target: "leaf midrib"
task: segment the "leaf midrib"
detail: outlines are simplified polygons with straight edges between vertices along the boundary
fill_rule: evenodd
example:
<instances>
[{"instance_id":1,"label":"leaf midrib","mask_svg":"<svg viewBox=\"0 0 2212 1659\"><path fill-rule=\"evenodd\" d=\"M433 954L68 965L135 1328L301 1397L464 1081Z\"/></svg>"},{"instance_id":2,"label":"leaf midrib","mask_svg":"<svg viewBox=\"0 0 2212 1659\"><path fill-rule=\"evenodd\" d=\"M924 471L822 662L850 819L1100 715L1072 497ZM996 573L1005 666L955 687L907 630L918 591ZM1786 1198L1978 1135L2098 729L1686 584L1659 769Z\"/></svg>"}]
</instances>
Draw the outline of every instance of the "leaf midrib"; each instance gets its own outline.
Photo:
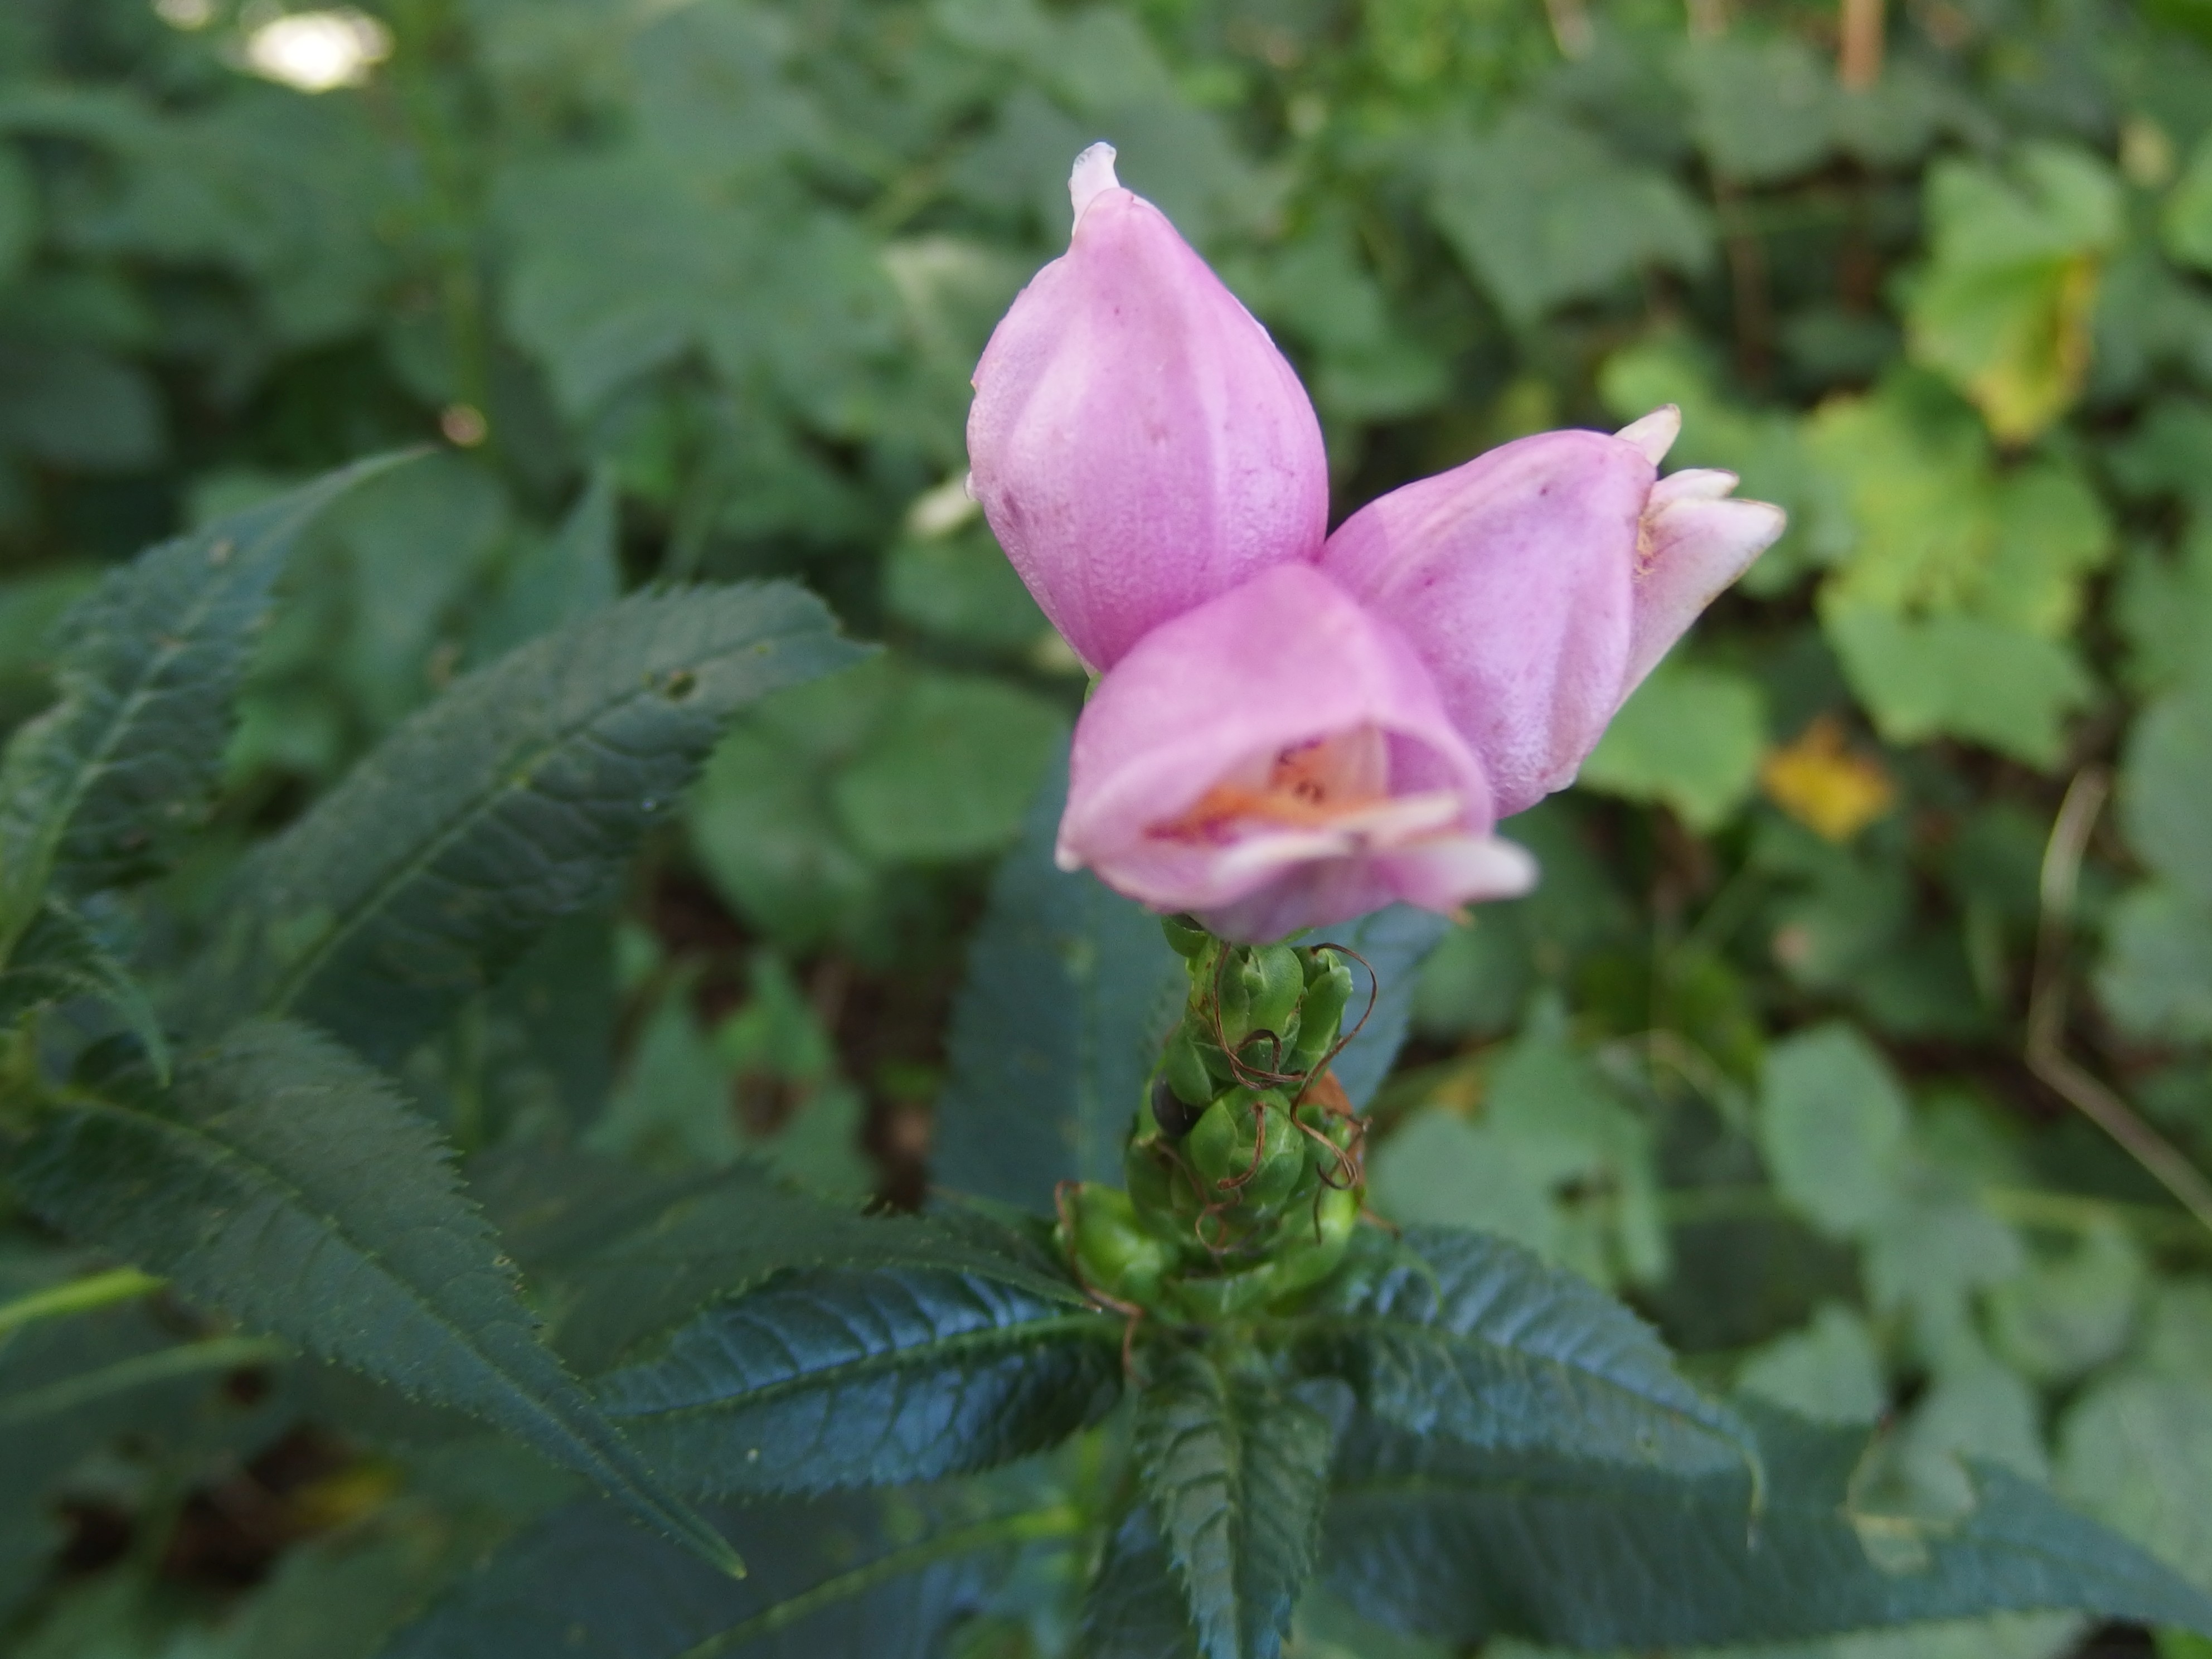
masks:
<instances>
[{"instance_id":1,"label":"leaf midrib","mask_svg":"<svg viewBox=\"0 0 2212 1659\"><path fill-rule=\"evenodd\" d=\"M33 875L42 884L51 869L66 831L97 777L101 775L125 735L135 726L137 714L154 698L155 687L176 659L198 644L193 633L228 595L228 584L217 583L204 591L194 606L188 608L181 625L155 637L168 641L142 659L138 672L118 697L97 740L82 751L70 770L66 788L44 816L35 836L33 853L21 874ZM266 535L240 558L241 568L268 544ZM66 721L66 708L57 710L57 728ZM107 689L96 676L91 682L95 692Z\"/></svg>"},{"instance_id":2,"label":"leaf midrib","mask_svg":"<svg viewBox=\"0 0 2212 1659\"><path fill-rule=\"evenodd\" d=\"M888 1553L827 1579L684 1650L675 1659L714 1659L758 1637L775 1633L817 1612L914 1571L1000 1543L1021 1543L1079 1535L1085 1524L1083 1516L1071 1505L1060 1504L974 1522Z\"/></svg>"},{"instance_id":3,"label":"leaf midrib","mask_svg":"<svg viewBox=\"0 0 2212 1659\"><path fill-rule=\"evenodd\" d=\"M639 1490L616 1462L548 1404L541 1402L474 1340L474 1334L453 1322L401 1277L385 1266L380 1254L362 1244L335 1218L312 1203L296 1184L267 1165L191 1125L94 1096L74 1094L68 1103L78 1111L105 1114L173 1141L187 1158L240 1174L248 1182L290 1201L295 1211L322 1224L327 1235L341 1242L355 1258L357 1265L400 1289L405 1299L507 1389L513 1398L564 1440L587 1452L592 1462L624 1489ZM545 1357L554 1373L581 1395L580 1387L560 1370L558 1360L548 1352ZM518 1300L517 1317L527 1317Z\"/></svg>"},{"instance_id":4,"label":"leaf midrib","mask_svg":"<svg viewBox=\"0 0 2212 1659\"><path fill-rule=\"evenodd\" d=\"M1671 1403L1604 1372L1469 1332L1458 1332L1447 1326L1382 1315L1337 1313L1306 1316L1298 1322L1304 1331L1325 1337L1336 1333L1348 1338L1375 1334L1423 1340L1449 1354L1457 1346L1508 1357L1531 1365L1544 1367L1571 1378L1585 1380L1603 1390L1642 1405L1741 1451L1745 1441L1728 1431L1717 1407L1713 1408L1718 1422L1678 1403Z\"/></svg>"},{"instance_id":5,"label":"leaf midrib","mask_svg":"<svg viewBox=\"0 0 2212 1659\"><path fill-rule=\"evenodd\" d=\"M1600 1479L1601 1466L1593 1466L1586 1474L1553 1476L1523 1473L1492 1480L1468 1476L1456 1480L1419 1474L1374 1478L1332 1486L1330 1498L1389 1502L1489 1502L1537 1498L1608 1504L1619 1501L1618 1487ZM1975 1548L2002 1547L2029 1558L2073 1568L2079 1565L2079 1556L2007 1530L1962 1531L1933 1540L1937 1544L1953 1542ZM1767 1518L1778 1515L1815 1522L1849 1522L1840 1504L1811 1501L1773 1503L1771 1499L1760 1514ZM2143 1559L2157 1568L2160 1565L2146 1554ZM2155 1587L2156 1581L2139 1579Z\"/></svg>"},{"instance_id":6,"label":"leaf midrib","mask_svg":"<svg viewBox=\"0 0 2212 1659\"><path fill-rule=\"evenodd\" d=\"M908 1368L921 1369L937 1355L955 1358L996 1346L1031 1346L1039 1337L1067 1333L1090 1340L1119 1340L1112 1322L1095 1314L1061 1314L1017 1324L988 1327L910 1347L894 1349L818 1370L797 1373L757 1389L686 1404L643 1409L617 1409L601 1406L610 1418L624 1422L661 1422L746 1409L808 1390Z\"/></svg>"},{"instance_id":7,"label":"leaf midrib","mask_svg":"<svg viewBox=\"0 0 2212 1659\"><path fill-rule=\"evenodd\" d=\"M264 1012L284 1013L337 951L380 911L392 895L430 866L451 846L492 810L493 804L529 790L544 757L562 748L610 713L645 697L665 695L651 678L644 678L519 756L502 757L491 787L469 795L446 826L421 845L416 853L398 863L317 940L278 981L278 988L261 1005ZM747 640L701 653L700 665L769 644L773 651L793 637L756 634ZM339 801L332 796L323 811ZM526 781L513 781L519 773Z\"/></svg>"}]
</instances>

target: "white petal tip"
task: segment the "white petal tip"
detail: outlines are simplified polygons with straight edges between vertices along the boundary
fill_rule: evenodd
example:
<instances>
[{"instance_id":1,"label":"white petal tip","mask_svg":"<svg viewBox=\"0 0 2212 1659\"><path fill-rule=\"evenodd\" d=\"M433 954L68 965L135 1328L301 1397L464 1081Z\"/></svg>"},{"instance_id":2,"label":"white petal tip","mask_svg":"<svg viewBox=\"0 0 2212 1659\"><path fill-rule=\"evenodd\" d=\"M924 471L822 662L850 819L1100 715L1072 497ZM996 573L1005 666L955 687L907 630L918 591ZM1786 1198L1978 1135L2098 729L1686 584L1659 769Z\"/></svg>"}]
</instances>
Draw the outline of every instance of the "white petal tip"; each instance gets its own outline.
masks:
<instances>
[{"instance_id":1,"label":"white petal tip","mask_svg":"<svg viewBox=\"0 0 2212 1659\"><path fill-rule=\"evenodd\" d=\"M1055 848L1054 861L1057 868L1064 872L1073 872L1084 867L1083 860L1078 853L1063 845Z\"/></svg>"},{"instance_id":2,"label":"white petal tip","mask_svg":"<svg viewBox=\"0 0 2212 1659\"><path fill-rule=\"evenodd\" d=\"M1655 466L1662 463L1680 432L1681 418L1678 405L1665 404L1620 429L1616 436L1640 449Z\"/></svg>"},{"instance_id":3,"label":"white petal tip","mask_svg":"<svg viewBox=\"0 0 2212 1659\"><path fill-rule=\"evenodd\" d=\"M1111 144L1102 141L1087 147L1076 159L1070 174L1069 189L1074 219L1079 222L1091 203L1104 191L1120 187L1115 167L1117 151Z\"/></svg>"}]
</instances>

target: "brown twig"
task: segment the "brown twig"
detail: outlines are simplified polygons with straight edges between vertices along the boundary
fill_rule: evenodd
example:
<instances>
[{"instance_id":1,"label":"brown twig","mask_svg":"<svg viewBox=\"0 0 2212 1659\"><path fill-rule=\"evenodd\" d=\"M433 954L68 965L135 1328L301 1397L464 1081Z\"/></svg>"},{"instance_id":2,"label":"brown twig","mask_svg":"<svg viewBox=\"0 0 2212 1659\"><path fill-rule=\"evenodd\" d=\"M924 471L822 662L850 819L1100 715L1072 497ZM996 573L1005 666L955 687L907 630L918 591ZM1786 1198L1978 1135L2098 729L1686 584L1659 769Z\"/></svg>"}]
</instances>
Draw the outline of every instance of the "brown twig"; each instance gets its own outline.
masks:
<instances>
[{"instance_id":1,"label":"brown twig","mask_svg":"<svg viewBox=\"0 0 2212 1659\"><path fill-rule=\"evenodd\" d=\"M1555 43L1562 55L1571 60L1578 60L1589 55L1595 41L1586 0L1546 0L1546 13Z\"/></svg>"},{"instance_id":2,"label":"brown twig","mask_svg":"<svg viewBox=\"0 0 2212 1659\"><path fill-rule=\"evenodd\" d=\"M1841 0L1838 80L1848 91L1865 91L1876 85L1881 75L1884 53L1884 0Z\"/></svg>"},{"instance_id":3,"label":"brown twig","mask_svg":"<svg viewBox=\"0 0 2212 1659\"><path fill-rule=\"evenodd\" d=\"M2034 973L2027 1019L2026 1060L2031 1072L2110 1136L2206 1228L2212 1231L2212 1186L2188 1158L2131 1109L2115 1091L2068 1056L2063 1048L2068 994L2065 966L2080 867L2091 830L2112 789L2109 774L2099 765L2078 772L2063 801L2046 847L2039 881L2040 912Z\"/></svg>"}]
</instances>

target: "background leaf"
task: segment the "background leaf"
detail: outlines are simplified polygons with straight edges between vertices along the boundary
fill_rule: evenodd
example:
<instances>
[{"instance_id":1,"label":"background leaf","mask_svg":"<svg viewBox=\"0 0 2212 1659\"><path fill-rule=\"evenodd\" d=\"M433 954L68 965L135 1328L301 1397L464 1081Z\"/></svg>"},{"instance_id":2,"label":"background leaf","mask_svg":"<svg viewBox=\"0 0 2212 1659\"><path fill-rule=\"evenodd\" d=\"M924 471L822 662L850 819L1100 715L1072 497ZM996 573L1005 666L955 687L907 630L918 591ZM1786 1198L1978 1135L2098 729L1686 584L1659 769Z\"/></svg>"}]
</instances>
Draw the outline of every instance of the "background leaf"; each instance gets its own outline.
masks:
<instances>
[{"instance_id":1,"label":"background leaf","mask_svg":"<svg viewBox=\"0 0 2212 1659\"><path fill-rule=\"evenodd\" d=\"M11 930L24 927L50 871L66 890L86 891L159 866L215 783L235 696L275 583L301 531L340 495L396 464L392 457L345 468L290 494L155 548L109 579L71 612L58 672L60 702L12 738L0 776L0 837Z\"/></svg>"},{"instance_id":2,"label":"background leaf","mask_svg":"<svg viewBox=\"0 0 2212 1659\"><path fill-rule=\"evenodd\" d=\"M1067 1535L1074 1519L1063 1509L1020 1501L1024 1495L925 1489L897 1494L846 1494L805 1501L784 1500L714 1512L752 1565L749 1578L733 1583L630 1527L605 1504L574 1505L502 1550L385 1650L386 1659L536 1659L549 1652L575 1653L586 1659L703 1659L725 1654L808 1659L829 1652L868 1653L889 1659L931 1659L952 1621L975 1609L1021 1546Z\"/></svg>"},{"instance_id":3,"label":"background leaf","mask_svg":"<svg viewBox=\"0 0 2212 1659\"><path fill-rule=\"evenodd\" d=\"M731 1560L727 1546L659 1484L538 1340L489 1228L464 1196L432 1129L402 1106L382 1078L313 1033L287 1022L254 1022L185 1062L173 1103L128 1085L82 1093L43 1123L15 1170L24 1194L57 1224L175 1280L187 1293L415 1395L476 1414L592 1480L644 1518L721 1564Z\"/></svg>"},{"instance_id":4,"label":"background leaf","mask_svg":"<svg viewBox=\"0 0 2212 1659\"><path fill-rule=\"evenodd\" d=\"M601 894L646 829L665 816L732 711L770 689L856 660L817 602L789 587L768 586L639 597L537 641L459 684L406 726L240 875L222 940L188 999L199 1024L255 1010L294 1013L327 1027L372 1057L396 1060L452 1011L455 1000L484 986L551 921Z\"/></svg>"},{"instance_id":5,"label":"background leaf","mask_svg":"<svg viewBox=\"0 0 2212 1659\"><path fill-rule=\"evenodd\" d=\"M1965 1505L1940 1515L1917 1511L1860 1474L1869 1443L1863 1431L1815 1429L1765 1411L1755 1419L1768 1472L1768 1497L1754 1515L1746 1476L1718 1472L1688 1483L1595 1465L1444 1453L1411 1437L1370 1427L1354 1430L1340 1460L1324 1547L1333 1587L1357 1607L1385 1623L1469 1642L1506 1632L1560 1646L1604 1650L1642 1643L1696 1646L1796 1640L1835 1632L2012 1609L2059 1607L2202 1629L2212 1617L2212 1601L2131 1546L2063 1508L2035 1485L1987 1465L1956 1475Z\"/></svg>"}]
</instances>

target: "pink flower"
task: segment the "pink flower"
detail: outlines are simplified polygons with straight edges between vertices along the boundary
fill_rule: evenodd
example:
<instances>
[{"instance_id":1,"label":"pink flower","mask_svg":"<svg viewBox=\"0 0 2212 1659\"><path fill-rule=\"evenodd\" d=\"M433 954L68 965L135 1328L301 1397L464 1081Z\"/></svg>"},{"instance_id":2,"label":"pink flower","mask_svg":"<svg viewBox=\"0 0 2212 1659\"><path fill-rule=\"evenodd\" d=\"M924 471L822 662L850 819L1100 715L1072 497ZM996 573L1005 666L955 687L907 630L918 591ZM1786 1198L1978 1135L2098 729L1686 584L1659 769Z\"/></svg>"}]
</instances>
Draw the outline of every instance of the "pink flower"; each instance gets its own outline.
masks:
<instances>
[{"instance_id":1,"label":"pink flower","mask_svg":"<svg viewBox=\"0 0 2212 1659\"><path fill-rule=\"evenodd\" d=\"M1704 606L1781 532L1778 508L1729 499L1735 478L1717 471L1656 476L1680 421L1669 406L1613 434L1572 430L1526 438L1373 501L1326 539L1326 460L1311 404L1267 335L1152 206L1117 185L1109 146L1079 156L1069 185L1076 217L1068 252L1038 273L995 331L977 369L969 434L972 489L1024 582L1079 656L1104 674L1079 724L1058 858L1160 909L1194 911L1224 937L1267 939L1402 900L1438 910L1526 890L1534 873L1526 854L1492 836L1493 822L1568 784L1620 706Z\"/></svg>"},{"instance_id":2,"label":"pink flower","mask_svg":"<svg viewBox=\"0 0 2212 1659\"><path fill-rule=\"evenodd\" d=\"M1582 430L1547 433L1508 443L1450 471L1400 488L1354 514L1328 539L1321 567L1372 612L1397 626L1427 666L1455 726L1484 764L1500 816L1511 816L1570 782L1619 707L1705 605L1782 532L1784 514L1769 504L1727 499L1736 480L1725 471L1687 471L1658 480L1655 470L1679 430L1680 414L1669 405L1612 436Z\"/></svg>"},{"instance_id":3,"label":"pink flower","mask_svg":"<svg viewBox=\"0 0 2212 1659\"><path fill-rule=\"evenodd\" d=\"M1091 867L1109 885L1161 911L1192 910L1219 936L1256 942L1349 918L1399 900L1440 911L1527 890L1536 872L1527 853L1492 836L1492 792L1477 760L1453 727L1429 678L1404 638L1310 565L1278 567L1151 630L1100 679L1078 724L1057 855L1062 868Z\"/></svg>"},{"instance_id":4,"label":"pink flower","mask_svg":"<svg viewBox=\"0 0 2212 1659\"><path fill-rule=\"evenodd\" d=\"M1296 375L1267 335L1154 206L1117 185L1110 147L1097 144L1079 158L1070 183L1076 218L1068 252L1038 272L995 330L977 368L968 430L971 489L1024 581L1073 649L1094 671L1111 667L1149 631L1273 565L1316 558L1327 528L1328 478L1318 421Z\"/></svg>"}]
</instances>

